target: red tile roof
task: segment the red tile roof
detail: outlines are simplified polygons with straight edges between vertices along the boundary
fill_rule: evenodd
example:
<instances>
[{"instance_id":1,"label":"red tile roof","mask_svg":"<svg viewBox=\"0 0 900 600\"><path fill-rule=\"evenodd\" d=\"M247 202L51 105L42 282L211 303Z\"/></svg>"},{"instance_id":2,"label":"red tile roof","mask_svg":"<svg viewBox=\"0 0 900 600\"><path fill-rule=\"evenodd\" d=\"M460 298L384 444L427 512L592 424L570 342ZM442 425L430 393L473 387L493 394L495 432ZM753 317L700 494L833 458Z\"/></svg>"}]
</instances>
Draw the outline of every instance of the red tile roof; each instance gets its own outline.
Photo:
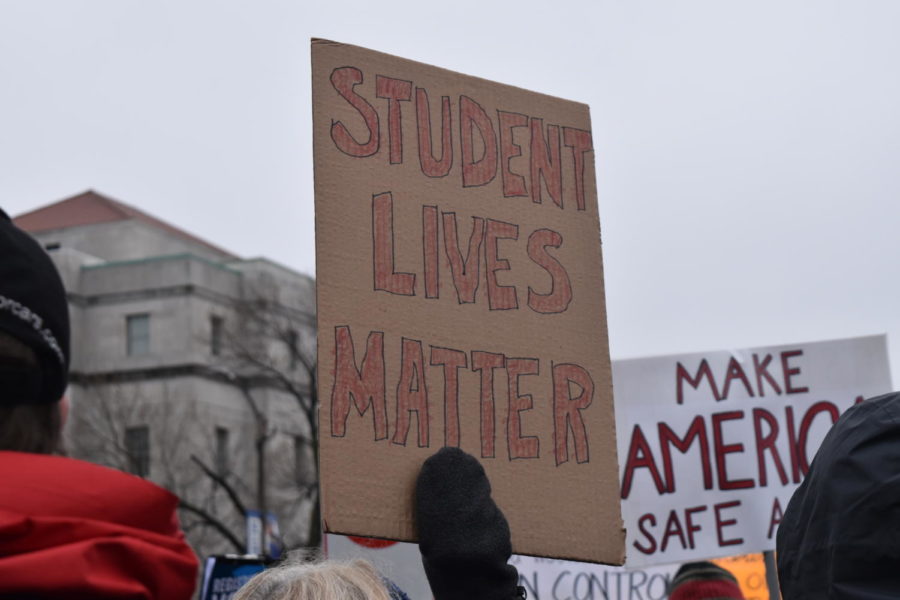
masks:
<instances>
[{"instance_id":1,"label":"red tile roof","mask_svg":"<svg viewBox=\"0 0 900 600\"><path fill-rule=\"evenodd\" d=\"M14 223L23 230L33 233L86 225L127 220L136 220L165 231L190 242L202 245L220 254L225 258L238 258L230 253L170 224L156 218L135 208L91 190L82 193L21 215L13 219Z\"/></svg>"}]
</instances>

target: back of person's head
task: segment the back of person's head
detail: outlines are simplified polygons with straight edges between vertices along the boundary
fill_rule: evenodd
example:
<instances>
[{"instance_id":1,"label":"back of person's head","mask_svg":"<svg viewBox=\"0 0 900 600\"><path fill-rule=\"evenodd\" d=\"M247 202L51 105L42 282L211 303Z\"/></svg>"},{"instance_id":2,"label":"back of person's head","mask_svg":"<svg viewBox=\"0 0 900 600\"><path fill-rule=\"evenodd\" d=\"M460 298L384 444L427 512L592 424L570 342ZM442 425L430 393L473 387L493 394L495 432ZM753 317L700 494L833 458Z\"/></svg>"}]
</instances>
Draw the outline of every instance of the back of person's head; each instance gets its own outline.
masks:
<instances>
[{"instance_id":1,"label":"back of person's head","mask_svg":"<svg viewBox=\"0 0 900 600\"><path fill-rule=\"evenodd\" d=\"M734 575L727 570L711 562L705 561L686 563L681 566L670 586L668 600L743 600L744 596Z\"/></svg>"},{"instance_id":2,"label":"back of person's head","mask_svg":"<svg viewBox=\"0 0 900 600\"><path fill-rule=\"evenodd\" d=\"M37 241L16 227L5 213L0 209L0 450L14 450L26 452L51 453L59 451L61 420L59 402L66 390L70 352L69 345L70 334L67 298L62 281L51 259Z\"/></svg>"},{"instance_id":3,"label":"back of person's head","mask_svg":"<svg viewBox=\"0 0 900 600\"><path fill-rule=\"evenodd\" d=\"M391 600L391 596L384 581L369 562L361 560L356 560L348 563L329 561L297 563L291 563L265 570L254 577L234 595L233 600Z\"/></svg>"},{"instance_id":4,"label":"back of person's head","mask_svg":"<svg viewBox=\"0 0 900 600\"><path fill-rule=\"evenodd\" d=\"M805 478L792 497L785 511L777 533L776 553L780 586L784 600L831 598L895 598L900 596L900 393L892 393L865 401L847 410L829 431L818 450Z\"/></svg>"},{"instance_id":5,"label":"back of person's head","mask_svg":"<svg viewBox=\"0 0 900 600\"><path fill-rule=\"evenodd\" d=\"M14 396L15 392L7 388L0 391L0 450L10 450L46 454L59 453L62 449L61 437L62 421L59 406L55 403L44 403L26 402ZM33 351L18 340L0 330L0 370L4 369L24 373L37 371L37 360Z\"/></svg>"}]
</instances>

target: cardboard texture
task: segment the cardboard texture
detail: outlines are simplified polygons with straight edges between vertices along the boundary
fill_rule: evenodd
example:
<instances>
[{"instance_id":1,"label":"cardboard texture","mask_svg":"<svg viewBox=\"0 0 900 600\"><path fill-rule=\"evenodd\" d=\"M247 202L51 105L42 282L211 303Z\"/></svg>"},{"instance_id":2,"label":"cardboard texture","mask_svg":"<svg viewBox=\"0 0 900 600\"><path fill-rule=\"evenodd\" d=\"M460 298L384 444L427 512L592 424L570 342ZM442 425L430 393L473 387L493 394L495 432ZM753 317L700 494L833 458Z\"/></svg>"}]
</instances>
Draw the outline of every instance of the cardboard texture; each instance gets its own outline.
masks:
<instances>
[{"instance_id":1,"label":"cardboard texture","mask_svg":"<svg viewBox=\"0 0 900 600\"><path fill-rule=\"evenodd\" d=\"M623 562L624 539L619 502L615 431L589 107L344 44L314 39L312 53L318 307L321 474L324 525L329 532L414 541L413 486L421 463L443 445L456 445L479 458L490 478L494 497L510 522L515 553L615 564Z\"/></svg>"}]
</instances>

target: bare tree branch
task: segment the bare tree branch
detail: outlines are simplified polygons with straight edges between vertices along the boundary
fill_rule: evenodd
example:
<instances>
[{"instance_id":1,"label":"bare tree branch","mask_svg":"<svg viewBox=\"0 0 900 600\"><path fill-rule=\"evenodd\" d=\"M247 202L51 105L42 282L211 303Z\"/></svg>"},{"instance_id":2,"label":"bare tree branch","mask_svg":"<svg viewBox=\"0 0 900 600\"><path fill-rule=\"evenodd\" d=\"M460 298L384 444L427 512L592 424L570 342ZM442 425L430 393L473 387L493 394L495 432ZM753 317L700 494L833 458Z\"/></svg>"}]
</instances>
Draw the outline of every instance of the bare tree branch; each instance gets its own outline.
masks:
<instances>
[{"instance_id":1,"label":"bare tree branch","mask_svg":"<svg viewBox=\"0 0 900 600\"><path fill-rule=\"evenodd\" d=\"M318 546L321 539L319 516L318 471L318 425L317 420L318 400L316 386L316 363L313 334L302 336L301 332L311 332L310 316L282 305L276 289L266 290L264 286L258 286L255 295L234 304L236 318L233 325L224 332L223 357L231 367L231 375L225 377L242 390L255 417L259 420L260 411L250 392L250 388L265 387L283 392L294 400L299 411L301 433L294 433L294 442L309 452L308 467L311 471L310 481L294 480L299 494L297 501L312 502L309 518L310 534L303 545Z\"/></svg>"},{"instance_id":2,"label":"bare tree branch","mask_svg":"<svg viewBox=\"0 0 900 600\"><path fill-rule=\"evenodd\" d=\"M247 510L236 491L225 479L208 466L200 459L195 455L191 455L191 460L198 465L205 475L213 481L225 491L238 514L242 516L246 515Z\"/></svg>"},{"instance_id":3,"label":"bare tree branch","mask_svg":"<svg viewBox=\"0 0 900 600\"><path fill-rule=\"evenodd\" d=\"M238 538L217 518L205 510L181 498L179 501L179 508L186 510L200 517L203 523L212 527L217 531L231 543L237 553L244 553L244 546Z\"/></svg>"}]
</instances>

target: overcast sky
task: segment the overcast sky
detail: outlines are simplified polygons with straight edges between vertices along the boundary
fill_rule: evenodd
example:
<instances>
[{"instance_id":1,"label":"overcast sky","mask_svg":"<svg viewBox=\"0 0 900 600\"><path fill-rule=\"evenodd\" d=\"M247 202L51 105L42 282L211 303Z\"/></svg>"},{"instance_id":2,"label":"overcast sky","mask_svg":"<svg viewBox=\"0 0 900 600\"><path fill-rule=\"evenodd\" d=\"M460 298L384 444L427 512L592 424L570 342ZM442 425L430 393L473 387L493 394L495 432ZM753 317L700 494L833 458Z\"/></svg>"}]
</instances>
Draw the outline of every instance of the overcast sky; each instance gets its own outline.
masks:
<instances>
[{"instance_id":1,"label":"overcast sky","mask_svg":"<svg viewBox=\"0 0 900 600\"><path fill-rule=\"evenodd\" d=\"M900 3L893 0L599 0L591 2L439 2L331 2L200 0L0 0L0 206L16 215L91 188L142 209L243 256L265 256L306 273L314 274L309 38L321 36L590 104L593 122L613 358L807 341L888 332L895 376L900 366L900 217Z\"/></svg>"}]
</instances>

